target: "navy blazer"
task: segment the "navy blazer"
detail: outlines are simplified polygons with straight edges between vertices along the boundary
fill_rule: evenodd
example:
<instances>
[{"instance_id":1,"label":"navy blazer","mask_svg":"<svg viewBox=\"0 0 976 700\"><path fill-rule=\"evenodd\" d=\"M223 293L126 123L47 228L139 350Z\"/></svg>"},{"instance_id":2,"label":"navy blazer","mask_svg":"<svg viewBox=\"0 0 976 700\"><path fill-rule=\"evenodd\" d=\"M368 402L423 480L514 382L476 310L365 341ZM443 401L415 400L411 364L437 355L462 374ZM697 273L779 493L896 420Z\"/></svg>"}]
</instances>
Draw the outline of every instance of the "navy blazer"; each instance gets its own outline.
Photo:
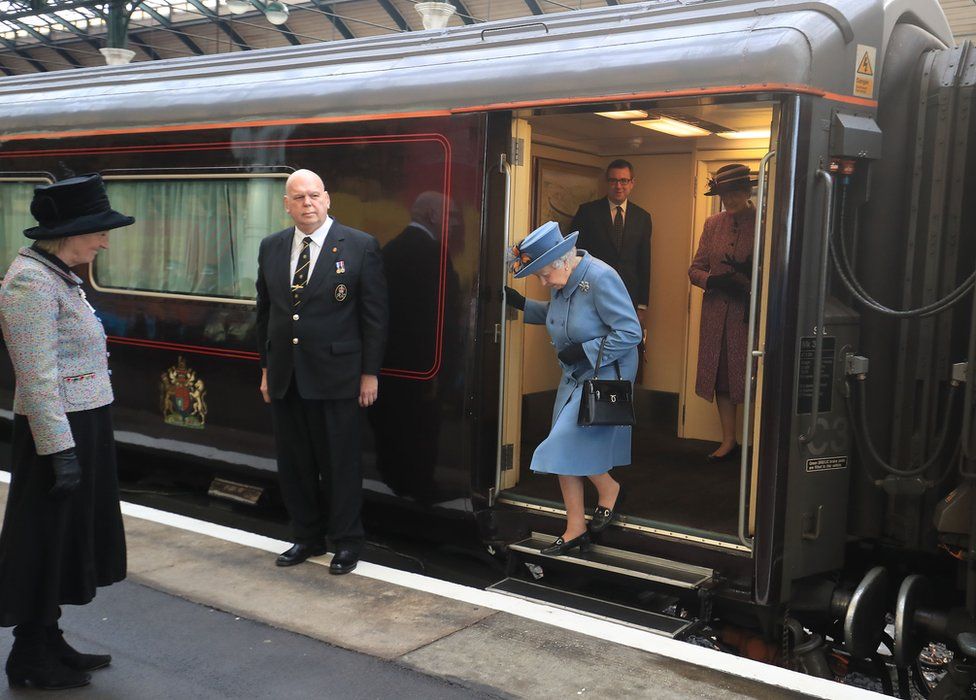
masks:
<instances>
[{"instance_id":1,"label":"navy blazer","mask_svg":"<svg viewBox=\"0 0 976 700\"><path fill-rule=\"evenodd\" d=\"M652 221L649 213L631 201L627 203L622 247L618 250L615 242L609 202L607 197L580 205L572 221L570 232L580 231L577 247L586 250L615 269L621 277L634 305L647 305L649 294Z\"/></svg>"},{"instance_id":2,"label":"navy blazer","mask_svg":"<svg viewBox=\"0 0 976 700\"><path fill-rule=\"evenodd\" d=\"M298 307L293 307L289 266L294 226L262 239L259 250L257 283L257 334L262 366L268 369L268 391L274 399L283 398L294 375L300 397L308 399L342 399L359 397L361 374L378 375L383 359L388 326L387 288L379 246L375 238L364 232L343 225L334 219Z\"/></svg>"}]
</instances>

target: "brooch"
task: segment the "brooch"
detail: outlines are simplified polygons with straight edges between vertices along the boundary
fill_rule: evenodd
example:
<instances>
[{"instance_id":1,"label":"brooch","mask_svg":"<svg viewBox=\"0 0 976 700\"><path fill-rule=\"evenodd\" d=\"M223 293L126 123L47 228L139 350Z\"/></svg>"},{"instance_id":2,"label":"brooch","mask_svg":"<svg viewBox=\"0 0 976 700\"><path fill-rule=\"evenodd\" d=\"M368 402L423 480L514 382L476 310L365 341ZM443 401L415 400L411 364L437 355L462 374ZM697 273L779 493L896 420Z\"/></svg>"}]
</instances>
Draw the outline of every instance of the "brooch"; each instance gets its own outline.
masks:
<instances>
[{"instance_id":1,"label":"brooch","mask_svg":"<svg viewBox=\"0 0 976 700\"><path fill-rule=\"evenodd\" d=\"M589 291L590 285L588 281L586 280L581 280L583 281L579 282L578 287L581 291L585 293Z\"/></svg>"}]
</instances>

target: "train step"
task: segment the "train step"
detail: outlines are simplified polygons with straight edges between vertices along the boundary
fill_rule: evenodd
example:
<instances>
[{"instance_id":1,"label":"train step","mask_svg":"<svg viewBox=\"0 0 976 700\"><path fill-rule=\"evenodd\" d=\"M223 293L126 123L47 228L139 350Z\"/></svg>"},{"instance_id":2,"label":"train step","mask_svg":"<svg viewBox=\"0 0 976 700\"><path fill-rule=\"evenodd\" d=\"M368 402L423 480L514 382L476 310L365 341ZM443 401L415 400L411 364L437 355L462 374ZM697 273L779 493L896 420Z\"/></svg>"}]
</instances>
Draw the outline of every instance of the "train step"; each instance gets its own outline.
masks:
<instances>
[{"instance_id":1,"label":"train step","mask_svg":"<svg viewBox=\"0 0 976 700\"><path fill-rule=\"evenodd\" d=\"M692 621L627 606L515 578L507 578L488 587L488 590L519 598L540 602L594 618L624 624L657 634L673 638L691 625Z\"/></svg>"},{"instance_id":2,"label":"train step","mask_svg":"<svg viewBox=\"0 0 976 700\"><path fill-rule=\"evenodd\" d=\"M643 579L668 586L684 589L699 589L711 583L714 576L714 570L707 568L594 544L585 552L575 551L571 554L554 557L542 555L540 550L552 544L557 537L533 532L530 537L508 545L508 549L534 558L538 557L538 562L555 560L631 577Z\"/></svg>"}]
</instances>

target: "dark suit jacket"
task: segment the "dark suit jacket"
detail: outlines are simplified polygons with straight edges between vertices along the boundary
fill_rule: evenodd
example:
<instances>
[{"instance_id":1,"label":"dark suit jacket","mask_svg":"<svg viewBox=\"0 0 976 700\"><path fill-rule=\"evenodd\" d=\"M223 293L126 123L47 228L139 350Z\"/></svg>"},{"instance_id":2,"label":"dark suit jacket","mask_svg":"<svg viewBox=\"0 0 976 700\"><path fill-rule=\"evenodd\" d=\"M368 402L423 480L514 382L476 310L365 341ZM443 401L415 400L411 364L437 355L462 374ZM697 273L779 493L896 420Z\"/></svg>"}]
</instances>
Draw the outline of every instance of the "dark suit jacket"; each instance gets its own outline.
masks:
<instances>
[{"instance_id":1,"label":"dark suit jacket","mask_svg":"<svg viewBox=\"0 0 976 700\"><path fill-rule=\"evenodd\" d=\"M293 375L299 392L304 399L341 399L358 397L361 374L378 374L383 360L388 318L386 282L378 242L371 236L334 220L306 287L299 307L293 307L290 286L289 262L294 230L290 227L263 239L259 247L257 286L257 333L262 366L267 367L269 392L273 398L283 399ZM344 274L337 271L337 261L344 262Z\"/></svg>"},{"instance_id":2,"label":"dark suit jacket","mask_svg":"<svg viewBox=\"0 0 976 700\"><path fill-rule=\"evenodd\" d=\"M652 229L651 215L631 201L627 204L622 248L618 250L615 243L609 202L605 197L598 200L582 204L573 218L570 231L580 231L576 245L612 266L621 277L635 305L648 303L650 268L650 245Z\"/></svg>"}]
</instances>

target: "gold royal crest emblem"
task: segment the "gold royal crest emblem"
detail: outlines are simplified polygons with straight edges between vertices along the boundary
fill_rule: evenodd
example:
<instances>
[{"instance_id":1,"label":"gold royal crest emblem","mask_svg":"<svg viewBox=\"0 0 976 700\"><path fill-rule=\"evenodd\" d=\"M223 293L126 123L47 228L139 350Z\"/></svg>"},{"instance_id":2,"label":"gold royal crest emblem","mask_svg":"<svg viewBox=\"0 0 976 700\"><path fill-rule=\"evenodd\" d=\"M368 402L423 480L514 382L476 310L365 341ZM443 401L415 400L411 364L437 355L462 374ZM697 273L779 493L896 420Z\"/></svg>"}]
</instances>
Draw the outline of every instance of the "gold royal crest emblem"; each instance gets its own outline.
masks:
<instances>
[{"instance_id":1,"label":"gold royal crest emblem","mask_svg":"<svg viewBox=\"0 0 976 700\"><path fill-rule=\"evenodd\" d=\"M177 364L162 373L160 386L161 408L166 424L198 429L204 428L207 409L205 401L206 390L203 381L197 377L195 371L187 367L183 356L178 356Z\"/></svg>"}]
</instances>

